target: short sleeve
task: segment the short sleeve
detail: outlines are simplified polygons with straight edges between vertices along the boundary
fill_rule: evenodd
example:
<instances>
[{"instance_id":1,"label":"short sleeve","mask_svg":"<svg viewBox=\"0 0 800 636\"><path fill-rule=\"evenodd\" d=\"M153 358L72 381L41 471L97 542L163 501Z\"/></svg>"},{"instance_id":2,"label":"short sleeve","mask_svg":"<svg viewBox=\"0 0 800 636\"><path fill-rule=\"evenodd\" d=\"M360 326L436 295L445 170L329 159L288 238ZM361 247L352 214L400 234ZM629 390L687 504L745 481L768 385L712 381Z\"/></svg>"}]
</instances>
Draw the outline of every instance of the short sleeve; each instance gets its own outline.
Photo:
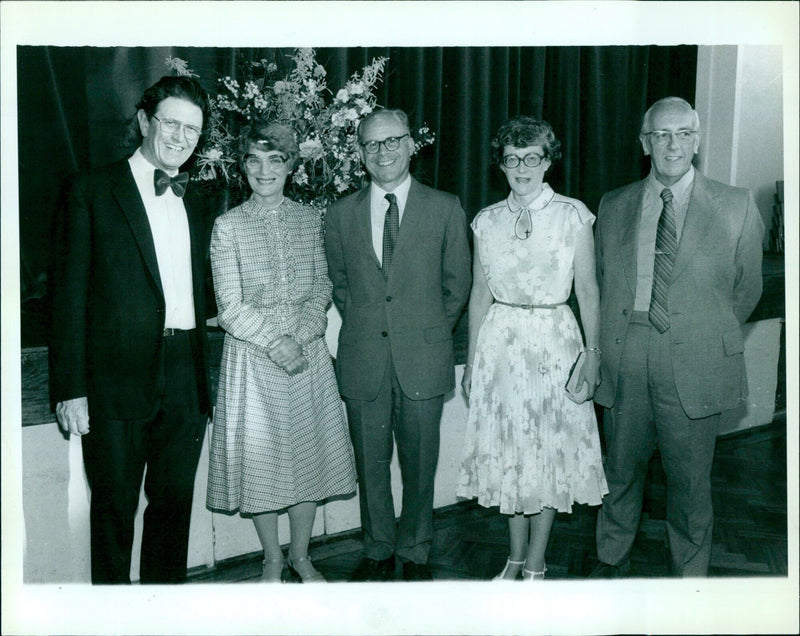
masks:
<instances>
[{"instance_id":1,"label":"short sleeve","mask_svg":"<svg viewBox=\"0 0 800 636\"><path fill-rule=\"evenodd\" d=\"M597 217L580 201L572 198L569 202L574 211L576 225L580 226L588 224L593 225Z\"/></svg>"},{"instance_id":2,"label":"short sleeve","mask_svg":"<svg viewBox=\"0 0 800 636\"><path fill-rule=\"evenodd\" d=\"M485 210L481 210L475 217L470 224L470 228L472 229L474 235L480 237L483 225L483 220L485 216Z\"/></svg>"}]
</instances>

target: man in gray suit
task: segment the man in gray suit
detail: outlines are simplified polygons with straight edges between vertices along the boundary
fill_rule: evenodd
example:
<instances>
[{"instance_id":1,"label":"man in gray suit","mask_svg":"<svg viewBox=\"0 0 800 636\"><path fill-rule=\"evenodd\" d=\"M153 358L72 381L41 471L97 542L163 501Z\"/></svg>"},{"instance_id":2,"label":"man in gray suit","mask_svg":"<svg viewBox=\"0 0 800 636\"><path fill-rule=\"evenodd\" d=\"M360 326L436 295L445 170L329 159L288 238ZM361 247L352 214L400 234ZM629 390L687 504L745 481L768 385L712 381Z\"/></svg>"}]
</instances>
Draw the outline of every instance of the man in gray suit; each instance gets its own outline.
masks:
<instances>
[{"instance_id":1,"label":"man in gray suit","mask_svg":"<svg viewBox=\"0 0 800 636\"><path fill-rule=\"evenodd\" d=\"M711 547L713 523L710 476L720 411L737 407L747 395L742 327L760 297L763 224L751 192L707 179L691 166L700 142L699 114L682 98L670 97L657 101L644 116L640 137L645 154L651 157L651 174L644 180L605 194L600 204L596 234L597 272L601 295L602 382L593 399L605 407L604 424L607 454L605 467L609 490L597 519L598 566L590 577L619 577L628 572L629 556L639 524L647 463L657 443L667 479L666 529L675 576L707 576Z\"/></svg>"},{"instance_id":2,"label":"man in gray suit","mask_svg":"<svg viewBox=\"0 0 800 636\"><path fill-rule=\"evenodd\" d=\"M456 196L426 187L408 175L414 147L405 113L399 110L378 110L362 120L358 131L361 157L372 184L332 205L326 213L326 248L334 301L342 316L336 367L340 390L345 401L357 467L365 556L353 578L360 581L393 580L396 554L403 563L404 580L430 580L427 564L432 538L433 485L439 449L439 426L445 394L454 388L453 329L469 293L471 278L465 214ZM394 433L403 482L402 512L396 528L390 476Z\"/></svg>"}]
</instances>

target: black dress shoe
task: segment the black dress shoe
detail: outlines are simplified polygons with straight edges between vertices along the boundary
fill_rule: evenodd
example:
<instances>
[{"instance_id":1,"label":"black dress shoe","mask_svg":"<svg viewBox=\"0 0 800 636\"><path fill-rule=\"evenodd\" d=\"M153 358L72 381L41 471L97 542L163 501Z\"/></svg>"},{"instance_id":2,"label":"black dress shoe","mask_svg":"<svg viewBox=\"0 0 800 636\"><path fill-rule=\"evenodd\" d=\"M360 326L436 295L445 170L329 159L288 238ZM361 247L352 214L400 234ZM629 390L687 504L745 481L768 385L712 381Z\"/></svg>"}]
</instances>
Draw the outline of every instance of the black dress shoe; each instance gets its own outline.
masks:
<instances>
[{"instance_id":1,"label":"black dress shoe","mask_svg":"<svg viewBox=\"0 0 800 636\"><path fill-rule=\"evenodd\" d=\"M427 565L428 564L419 564L412 562L403 562L403 579L406 581L432 581L433 579L432 575Z\"/></svg>"},{"instance_id":2,"label":"black dress shoe","mask_svg":"<svg viewBox=\"0 0 800 636\"><path fill-rule=\"evenodd\" d=\"M593 571L587 577L591 579L611 579L624 578L628 573L629 569L629 565L627 562L625 565L617 566L605 563L600 561Z\"/></svg>"},{"instance_id":3,"label":"black dress shoe","mask_svg":"<svg viewBox=\"0 0 800 636\"><path fill-rule=\"evenodd\" d=\"M392 581L395 577L395 557L391 556L386 559L378 560L368 558L364 558L358 566L351 578L351 581L358 582Z\"/></svg>"}]
</instances>

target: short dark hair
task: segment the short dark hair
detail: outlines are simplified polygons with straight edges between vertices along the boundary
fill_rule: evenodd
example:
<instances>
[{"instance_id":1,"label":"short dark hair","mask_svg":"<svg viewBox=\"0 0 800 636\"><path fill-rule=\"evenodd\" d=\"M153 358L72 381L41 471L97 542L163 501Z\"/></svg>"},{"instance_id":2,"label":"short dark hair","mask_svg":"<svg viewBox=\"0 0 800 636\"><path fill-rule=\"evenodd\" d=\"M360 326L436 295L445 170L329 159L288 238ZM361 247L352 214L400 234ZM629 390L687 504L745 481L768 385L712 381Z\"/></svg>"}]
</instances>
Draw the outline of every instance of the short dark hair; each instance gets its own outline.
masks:
<instances>
[{"instance_id":1,"label":"short dark hair","mask_svg":"<svg viewBox=\"0 0 800 636\"><path fill-rule=\"evenodd\" d=\"M242 129L238 142L238 157L240 165L243 169L243 162L251 147L255 146L264 151L276 150L288 156L287 162L290 171L295 168L299 160L299 150L293 129L287 125L275 122L257 121Z\"/></svg>"},{"instance_id":2,"label":"short dark hair","mask_svg":"<svg viewBox=\"0 0 800 636\"><path fill-rule=\"evenodd\" d=\"M492 147L492 159L495 164L502 164L504 146L513 146L519 148L540 145L545 153L545 157L553 161L561 157L560 149L561 144L556 138L553 130L549 123L543 120L539 120L529 116L520 115L512 118L503 123L491 143Z\"/></svg>"},{"instance_id":3,"label":"short dark hair","mask_svg":"<svg viewBox=\"0 0 800 636\"><path fill-rule=\"evenodd\" d=\"M377 108L360 120L357 129L357 136L360 143L361 139L361 131L363 126L370 121L380 116L385 116L394 117L407 130L411 133L410 129L408 116L403 110L394 108Z\"/></svg>"},{"instance_id":4,"label":"short dark hair","mask_svg":"<svg viewBox=\"0 0 800 636\"><path fill-rule=\"evenodd\" d=\"M186 100L196 105L201 109L203 117L203 130L207 127L210 110L209 98L206 91L197 80L188 76L164 76L153 85L145 90L142 97L136 105L137 109L143 110L149 119L154 116L160 103L168 97L174 97Z\"/></svg>"}]
</instances>

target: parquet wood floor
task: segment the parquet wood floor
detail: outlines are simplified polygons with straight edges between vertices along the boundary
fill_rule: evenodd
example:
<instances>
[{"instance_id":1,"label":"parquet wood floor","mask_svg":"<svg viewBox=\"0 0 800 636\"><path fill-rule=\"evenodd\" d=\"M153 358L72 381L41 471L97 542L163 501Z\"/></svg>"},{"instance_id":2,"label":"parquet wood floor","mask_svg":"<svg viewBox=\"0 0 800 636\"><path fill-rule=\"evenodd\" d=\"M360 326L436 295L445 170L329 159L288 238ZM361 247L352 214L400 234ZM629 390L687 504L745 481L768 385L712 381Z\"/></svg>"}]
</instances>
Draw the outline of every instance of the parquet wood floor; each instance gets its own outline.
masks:
<instances>
[{"instance_id":1,"label":"parquet wood floor","mask_svg":"<svg viewBox=\"0 0 800 636\"><path fill-rule=\"evenodd\" d=\"M787 556L786 416L779 416L772 424L720 438L717 442L712 477L715 523L710 571L711 577L787 575ZM493 509L485 509L472 502L464 502L436 511L434 517L435 535L429 564L435 580L487 580L501 570L506 559L508 535L506 520ZM594 537L596 507L575 505L572 514L557 514L547 552L548 577L554 579L580 579L586 577L596 563ZM669 577L669 557L664 526L665 506L665 479L657 453L650 462L642 520L631 557L631 577ZM347 581L362 557L362 547L359 530L312 541L310 553L318 569L332 582ZM215 569L190 572L190 583L256 581L260 573L260 554L253 554L220 564Z\"/></svg>"}]
</instances>

